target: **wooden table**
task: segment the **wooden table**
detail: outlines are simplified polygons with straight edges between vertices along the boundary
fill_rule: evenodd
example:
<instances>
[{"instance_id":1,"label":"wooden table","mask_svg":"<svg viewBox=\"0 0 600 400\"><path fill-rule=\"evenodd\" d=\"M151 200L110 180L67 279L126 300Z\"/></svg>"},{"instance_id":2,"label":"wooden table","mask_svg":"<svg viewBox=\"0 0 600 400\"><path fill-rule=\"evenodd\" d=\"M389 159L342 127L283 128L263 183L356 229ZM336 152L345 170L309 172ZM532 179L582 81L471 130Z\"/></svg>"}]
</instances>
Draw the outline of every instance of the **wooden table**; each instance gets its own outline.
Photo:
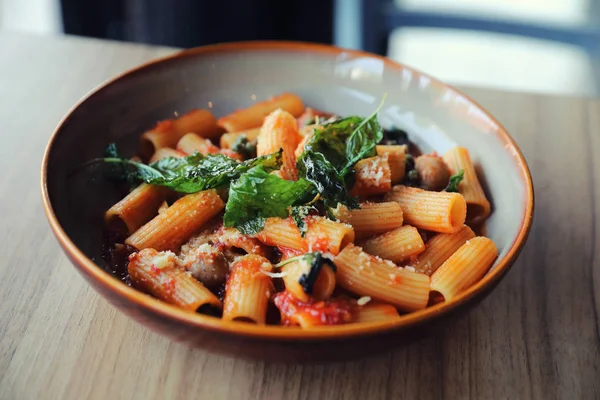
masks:
<instances>
[{"instance_id":1,"label":"wooden table","mask_svg":"<svg viewBox=\"0 0 600 400\"><path fill-rule=\"evenodd\" d=\"M480 306L441 335L374 358L341 364L300 366L270 365L213 355L172 342L147 330L118 312L88 286L66 259L51 233L42 209L39 190L39 169L43 150L56 123L81 96L105 79L132 66L175 50L82 39L0 34L0 209L2 256L0 264L0 399L152 399L175 398L213 399L232 398L265 399L370 398L512 398L600 398L600 234L596 235L600 219L600 103L595 100L566 98L465 88L466 92L492 111L513 135L526 156L533 174L537 198L535 222L526 248L508 276Z\"/></svg>"}]
</instances>

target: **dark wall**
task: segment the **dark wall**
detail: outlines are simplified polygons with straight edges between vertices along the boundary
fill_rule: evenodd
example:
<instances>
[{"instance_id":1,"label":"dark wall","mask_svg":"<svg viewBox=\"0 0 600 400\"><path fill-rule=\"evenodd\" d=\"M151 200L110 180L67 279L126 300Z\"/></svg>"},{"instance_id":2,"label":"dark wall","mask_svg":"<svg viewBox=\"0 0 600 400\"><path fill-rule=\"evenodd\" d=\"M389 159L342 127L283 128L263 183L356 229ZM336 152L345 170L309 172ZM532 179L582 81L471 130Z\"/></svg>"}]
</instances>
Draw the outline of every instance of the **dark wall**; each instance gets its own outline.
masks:
<instances>
[{"instance_id":1,"label":"dark wall","mask_svg":"<svg viewBox=\"0 0 600 400\"><path fill-rule=\"evenodd\" d=\"M333 0L222 0L218 1L200 0L61 0L65 33L78 35L180 47L188 47L221 42L247 40L295 40L328 43L333 43Z\"/></svg>"}]
</instances>

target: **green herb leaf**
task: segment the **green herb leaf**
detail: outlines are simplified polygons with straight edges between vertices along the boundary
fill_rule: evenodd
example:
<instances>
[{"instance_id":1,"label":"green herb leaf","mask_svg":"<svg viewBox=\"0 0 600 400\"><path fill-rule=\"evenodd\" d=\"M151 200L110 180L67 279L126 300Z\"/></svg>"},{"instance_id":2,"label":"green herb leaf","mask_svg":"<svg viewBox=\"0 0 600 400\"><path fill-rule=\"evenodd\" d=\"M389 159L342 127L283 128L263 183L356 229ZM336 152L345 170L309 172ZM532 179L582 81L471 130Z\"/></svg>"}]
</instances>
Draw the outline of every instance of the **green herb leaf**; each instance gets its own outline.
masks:
<instances>
[{"instance_id":1,"label":"green herb leaf","mask_svg":"<svg viewBox=\"0 0 600 400\"><path fill-rule=\"evenodd\" d=\"M365 158L372 157L377 155L376 146L383 136L383 132L377 120L377 114L375 113L368 118L363 120L348 139L346 147L346 153L347 163L345 167L346 170L351 168L359 161Z\"/></svg>"},{"instance_id":2,"label":"green herb leaf","mask_svg":"<svg viewBox=\"0 0 600 400\"><path fill-rule=\"evenodd\" d=\"M355 117L345 118L328 123L315 130L314 136L305 146L304 151L298 160L297 164L299 175L312 183L316 188L326 208L334 208L341 203L352 209L360 207L358 201L350 195L349 190L354 184L353 166L362 159L376 155L376 144L381 140L383 133L377 121L377 111L367 118Z\"/></svg>"},{"instance_id":3,"label":"green herb leaf","mask_svg":"<svg viewBox=\"0 0 600 400\"><path fill-rule=\"evenodd\" d=\"M298 164L299 175L313 184L320 195L326 207L336 207L338 203L344 204L351 208L358 208L359 204L350 194L346 187L344 178L326 157L326 156L319 152L315 153L309 150L304 152Z\"/></svg>"},{"instance_id":4,"label":"green herb leaf","mask_svg":"<svg viewBox=\"0 0 600 400\"><path fill-rule=\"evenodd\" d=\"M458 173L451 176L448 185L444 190L447 192L459 192L458 186L463 179L464 177L464 170L460 170Z\"/></svg>"},{"instance_id":5,"label":"green herb leaf","mask_svg":"<svg viewBox=\"0 0 600 400\"><path fill-rule=\"evenodd\" d=\"M245 173L230 185L229 197L223 219L224 225L228 227L235 227L244 234L257 234L263 227L267 217L279 217L284 218L288 217L288 208L308 191L312 190L312 184L304 179L293 181L284 180L275 175L269 174L262 165L258 165Z\"/></svg>"},{"instance_id":6,"label":"green herb leaf","mask_svg":"<svg viewBox=\"0 0 600 400\"><path fill-rule=\"evenodd\" d=\"M137 186L138 178L133 172L134 168L126 164L111 164L103 172L106 179L117 181L122 181L126 182L129 188L132 189ZM119 159L123 158L119 154L115 143L110 143L105 150L103 154L105 158L114 158ZM94 163L93 159L90 163Z\"/></svg>"},{"instance_id":7,"label":"green herb leaf","mask_svg":"<svg viewBox=\"0 0 600 400\"><path fill-rule=\"evenodd\" d=\"M184 193L193 193L209 189L222 187L227 185L255 166L261 165L268 173L281 167L282 150L275 153L240 162L220 154L212 154L205 156L197 153L183 158L168 157L148 165L121 158L105 158L104 162L122 166L122 174L150 184L164 186L176 191Z\"/></svg>"},{"instance_id":8,"label":"green herb leaf","mask_svg":"<svg viewBox=\"0 0 600 400\"><path fill-rule=\"evenodd\" d=\"M246 135L244 134L236 139L232 146L232 150L240 154L247 159L256 157L257 150L256 149L256 141L249 141Z\"/></svg>"}]
</instances>

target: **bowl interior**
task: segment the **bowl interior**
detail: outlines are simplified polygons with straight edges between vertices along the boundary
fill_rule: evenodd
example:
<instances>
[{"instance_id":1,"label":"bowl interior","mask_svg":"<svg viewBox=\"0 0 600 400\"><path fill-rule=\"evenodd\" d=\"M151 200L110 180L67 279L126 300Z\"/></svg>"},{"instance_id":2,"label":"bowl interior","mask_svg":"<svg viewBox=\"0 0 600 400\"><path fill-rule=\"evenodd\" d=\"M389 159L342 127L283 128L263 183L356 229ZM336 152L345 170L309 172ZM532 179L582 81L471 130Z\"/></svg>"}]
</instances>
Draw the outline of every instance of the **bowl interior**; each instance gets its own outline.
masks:
<instances>
[{"instance_id":1,"label":"bowl interior","mask_svg":"<svg viewBox=\"0 0 600 400\"><path fill-rule=\"evenodd\" d=\"M507 137L498 134L503 129L479 107L456 90L411 69L363 53L342 51L323 46L272 44L255 45L249 44L187 52L181 56L154 63L125 75L98 90L78 106L62 124L47 157L47 184L49 199L59 223L69 237L82 252L102 268L108 268L101 256L103 213L120 198L112 183L105 181L100 167L78 168L87 161L101 156L108 142L115 142L126 156L136 154L139 135L158 120L171 118L175 112L183 113L193 108L210 108L217 117L285 91L298 93L306 105L343 115L368 115L375 111L386 93L385 101L380 111L380 120L384 126L396 126L407 131L411 139L425 151L437 150L440 154L457 144L468 148L486 192L492 202L493 212L486 224L486 234L495 242L500 254L495 266L504 258L517 237L527 212L528 200L527 167L522 162L517 150Z\"/></svg>"}]
</instances>

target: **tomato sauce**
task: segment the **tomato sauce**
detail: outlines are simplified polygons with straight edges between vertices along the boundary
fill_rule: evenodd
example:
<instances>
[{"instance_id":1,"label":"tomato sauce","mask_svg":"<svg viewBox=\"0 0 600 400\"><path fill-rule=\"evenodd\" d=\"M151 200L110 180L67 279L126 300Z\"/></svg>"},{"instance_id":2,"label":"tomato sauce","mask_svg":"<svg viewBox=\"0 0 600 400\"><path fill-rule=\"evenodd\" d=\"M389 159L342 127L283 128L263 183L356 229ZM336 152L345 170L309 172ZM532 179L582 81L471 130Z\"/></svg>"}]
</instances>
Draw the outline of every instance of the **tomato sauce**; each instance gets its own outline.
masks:
<instances>
[{"instance_id":1,"label":"tomato sauce","mask_svg":"<svg viewBox=\"0 0 600 400\"><path fill-rule=\"evenodd\" d=\"M355 307L351 300L342 299L316 300L312 299L306 302L300 300L287 291L283 291L275 295L273 299L275 305L279 310L281 314L281 324L286 326L293 325L298 325L300 320L306 321L310 321L310 325L335 325L347 323L352 321L352 314Z\"/></svg>"}]
</instances>

